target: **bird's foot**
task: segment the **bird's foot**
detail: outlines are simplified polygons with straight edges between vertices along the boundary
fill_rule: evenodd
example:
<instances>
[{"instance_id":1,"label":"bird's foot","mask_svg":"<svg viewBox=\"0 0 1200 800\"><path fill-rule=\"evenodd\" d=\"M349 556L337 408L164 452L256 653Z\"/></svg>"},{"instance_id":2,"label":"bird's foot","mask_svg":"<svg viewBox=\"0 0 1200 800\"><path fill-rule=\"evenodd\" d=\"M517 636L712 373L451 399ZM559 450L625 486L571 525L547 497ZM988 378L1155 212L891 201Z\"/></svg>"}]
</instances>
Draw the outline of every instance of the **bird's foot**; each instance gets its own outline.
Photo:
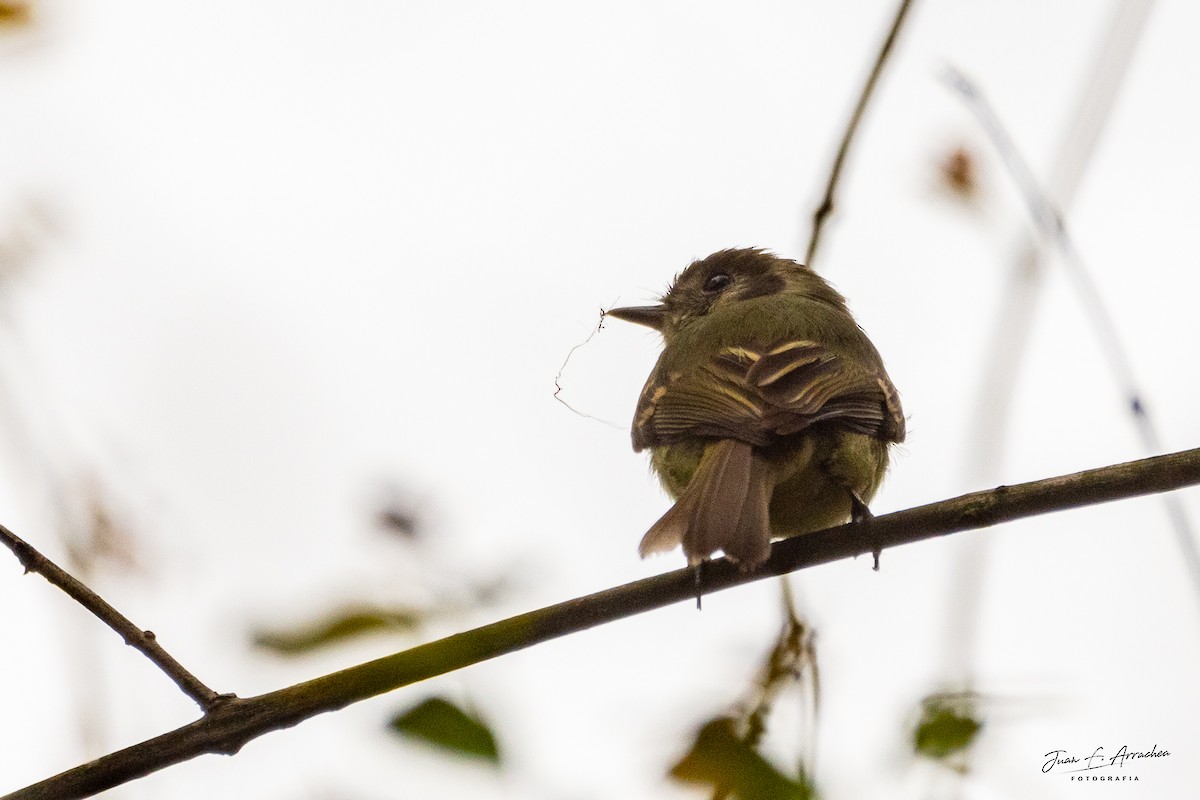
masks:
<instances>
[{"instance_id":1,"label":"bird's foot","mask_svg":"<svg viewBox=\"0 0 1200 800\"><path fill-rule=\"evenodd\" d=\"M855 523L866 523L868 527L868 536L872 533L869 523L874 519L874 515L864 501L860 498L856 492L850 491L851 503L851 520ZM880 558L882 549L877 540L872 537L873 571L880 571Z\"/></svg>"}]
</instances>

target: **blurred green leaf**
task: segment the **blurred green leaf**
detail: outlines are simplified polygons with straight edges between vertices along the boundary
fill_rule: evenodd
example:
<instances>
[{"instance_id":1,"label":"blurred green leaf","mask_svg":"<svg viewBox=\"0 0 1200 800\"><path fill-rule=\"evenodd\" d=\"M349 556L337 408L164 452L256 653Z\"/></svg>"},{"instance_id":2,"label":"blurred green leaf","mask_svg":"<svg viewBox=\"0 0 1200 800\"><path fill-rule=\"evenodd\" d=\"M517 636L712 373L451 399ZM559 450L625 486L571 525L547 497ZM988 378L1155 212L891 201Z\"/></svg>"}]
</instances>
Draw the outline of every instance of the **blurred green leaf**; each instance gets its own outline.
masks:
<instances>
[{"instance_id":1,"label":"blurred green leaf","mask_svg":"<svg viewBox=\"0 0 1200 800\"><path fill-rule=\"evenodd\" d=\"M421 623L421 612L410 608L383 608L356 606L342 609L323 619L289 630L259 630L254 637L254 645L285 655L300 655L324 647L366 635L382 632L406 632L414 630Z\"/></svg>"},{"instance_id":2,"label":"blurred green leaf","mask_svg":"<svg viewBox=\"0 0 1200 800\"><path fill-rule=\"evenodd\" d=\"M705 785L714 789L718 796L736 797L742 800L808 800L816 795L806 780L796 781L782 774L760 754L736 735L734 719L723 717L711 720L700 729L690 750L669 772L672 777L682 782Z\"/></svg>"},{"instance_id":3,"label":"blurred green leaf","mask_svg":"<svg viewBox=\"0 0 1200 800\"><path fill-rule=\"evenodd\" d=\"M974 742L983 726L978 713L976 695L969 693L935 694L922 700L922 715L913 734L914 752L927 758L942 761L969 748Z\"/></svg>"},{"instance_id":4,"label":"blurred green leaf","mask_svg":"<svg viewBox=\"0 0 1200 800\"><path fill-rule=\"evenodd\" d=\"M405 737L416 739L446 750L484 760L494 765L499 765L500 757L495 738L489 727L476 716L468 713L444 698L433 697L425 700L407 711L397 715L389 723L389 729Z\"/></svg>"}]
</instances>

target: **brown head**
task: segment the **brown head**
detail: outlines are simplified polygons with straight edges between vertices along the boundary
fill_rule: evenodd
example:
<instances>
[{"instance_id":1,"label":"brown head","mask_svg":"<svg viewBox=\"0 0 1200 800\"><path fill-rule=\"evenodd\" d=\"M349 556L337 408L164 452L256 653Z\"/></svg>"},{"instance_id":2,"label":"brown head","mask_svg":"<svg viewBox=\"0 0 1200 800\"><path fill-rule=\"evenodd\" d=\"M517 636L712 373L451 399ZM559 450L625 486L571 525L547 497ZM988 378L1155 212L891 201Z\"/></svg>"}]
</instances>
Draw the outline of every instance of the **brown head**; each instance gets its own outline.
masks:
<instances>
[{"instance_id":1,"label":"brown head","mask_svg":"<svg viewBox=\"0 0 1200 800\"><path fill-rule=\"evenodd\" d=\"M844 298L812 270L794 261L780 257L759 248L723 249L691 264L679 274L657 305L615 308L606 312L609 316L653 328L669 340L674 332L715 309L755 298L782 292L795 292L845 308Z\"/></svg>"}]
</instances>

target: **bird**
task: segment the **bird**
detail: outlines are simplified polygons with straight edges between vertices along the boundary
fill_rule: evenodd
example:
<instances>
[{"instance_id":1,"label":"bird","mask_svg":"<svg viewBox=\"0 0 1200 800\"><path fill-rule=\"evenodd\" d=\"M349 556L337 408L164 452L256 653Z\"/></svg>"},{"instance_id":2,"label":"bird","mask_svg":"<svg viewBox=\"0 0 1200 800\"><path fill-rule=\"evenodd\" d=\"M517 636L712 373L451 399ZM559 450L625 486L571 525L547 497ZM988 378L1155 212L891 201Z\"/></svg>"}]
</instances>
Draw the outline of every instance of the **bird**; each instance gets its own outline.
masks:
<instances>
[{"instance_id":1,"label":"bird","mask_svg":"<svg viewBox=\"0 0 1200 800\"><path fill-rule=\"evenodd\" d=\"M757 247L721 250L684 268L656 305L612 308L605 315L651 328L661 334L664 348L638 399L631 431L634 451L649 450L651 467L675 503L646 532L638 549L642 557L681 546L689 566L698 566L720 551L743 571L755 571L769 557L771 541L871 517L869 506L888 468L890 447L905 440L906 424L899 396L874 345L854 319L843 296L811 268Z\"/></svg>"}]
</instances>

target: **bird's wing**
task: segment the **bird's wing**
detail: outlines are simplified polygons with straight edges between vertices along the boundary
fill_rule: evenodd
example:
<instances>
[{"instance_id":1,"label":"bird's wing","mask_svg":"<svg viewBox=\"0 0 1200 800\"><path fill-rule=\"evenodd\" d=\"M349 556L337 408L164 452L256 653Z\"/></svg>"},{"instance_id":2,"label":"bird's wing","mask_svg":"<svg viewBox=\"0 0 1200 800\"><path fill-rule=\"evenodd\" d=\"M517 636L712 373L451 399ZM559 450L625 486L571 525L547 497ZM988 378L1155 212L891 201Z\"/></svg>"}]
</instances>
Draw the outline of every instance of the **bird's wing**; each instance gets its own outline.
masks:
<instances>
[{"instance_id":1,"label":"bird's wing","mask_svg":"<svg viewBox=\"0 0 1200 800\"><path fill-rule=\"evenodd\" d=\"M693 437L732 439L764 447L778 437L797 433L822 422L891 442L903 441L905 424L897 392L885 373L838 354L819 342L792 339L766 348L726 347L691 369L677 370L662 364L652 374L639 400L633 428L633 442L636 450Z\"/></svg>"}]
</instances>

